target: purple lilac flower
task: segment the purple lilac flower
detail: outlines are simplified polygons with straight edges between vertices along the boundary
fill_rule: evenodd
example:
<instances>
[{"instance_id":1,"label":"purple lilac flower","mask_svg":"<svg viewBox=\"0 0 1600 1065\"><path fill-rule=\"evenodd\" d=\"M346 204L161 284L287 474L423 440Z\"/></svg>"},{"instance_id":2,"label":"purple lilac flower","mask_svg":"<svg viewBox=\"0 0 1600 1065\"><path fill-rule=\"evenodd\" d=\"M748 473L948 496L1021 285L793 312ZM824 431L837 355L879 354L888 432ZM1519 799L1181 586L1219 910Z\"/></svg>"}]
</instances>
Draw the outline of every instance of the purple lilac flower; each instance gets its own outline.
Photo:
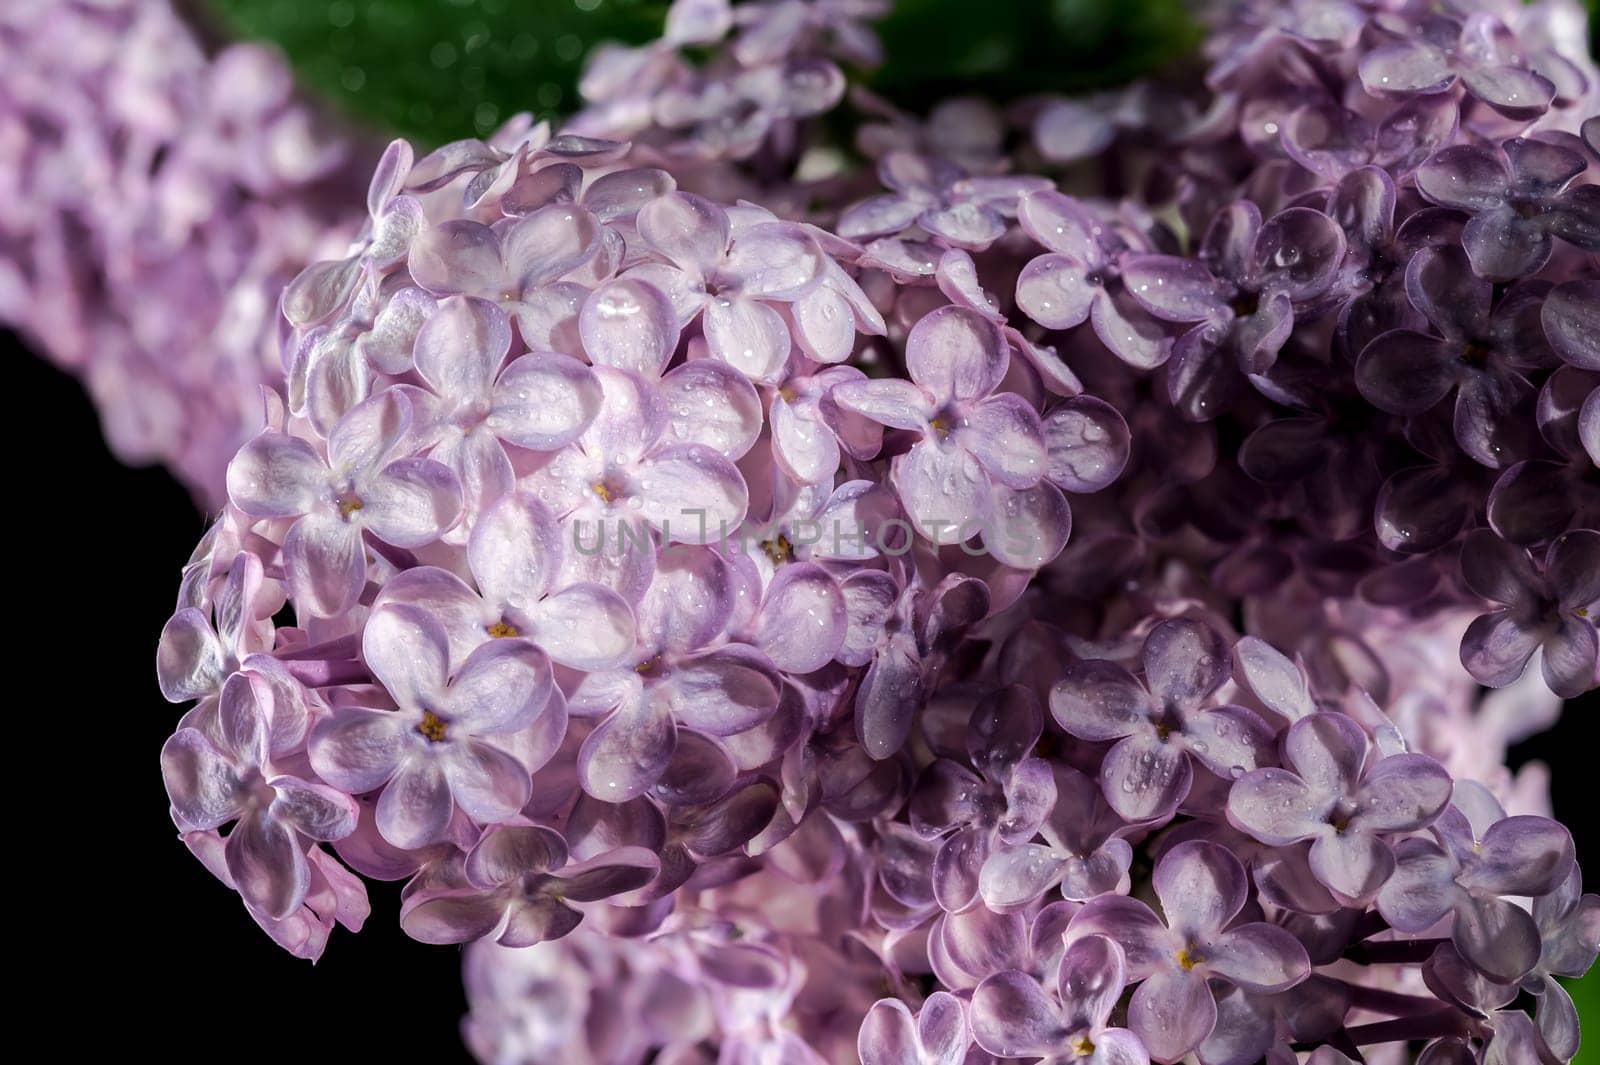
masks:
<instances>
[{"instance_id":1,"label":"purple lilac flower","mask_svg":"<svg viewBox=\"0 0 1600 1065\"><path fill-rule=\"evenodd\" d=\"M1167 371L1169 393L1175 406L1193 420L1209 420L1227 402L1239 374L1262 374L1271 368L1295 324L1296 309L1321 296L1332 283L1345 251L1344 233L1329 217L1308 208L1293 208L1263 222L1261 210L1251 201L1239 201L1219 212L1206 231L1198 260L1154 255L1132 255L1122 263L1123 279L1134 299L1158 319L1191 325L1175 342Z\"/></svg>"},{"instance_id":2,"label":"purple lilac flower","mask_svg":"<svg viewBox=\"0 0 1600 1065\"><path fill-rule=\"evenodd\" d=\"M929 997L915 1017L899 999L884 999L875 1004L863 1022L859 1036L858 1051L862 1065L961 1065L966 1059L971 1040L965 1002L946 992L937 992Z\"/></svg>"},{"instance_id":3,"label":"purple lilac flower","mask_svg":"<svg viewBox=\"0 0 1600 1065\"><path fill-rule=\"evenodd\" d=\"M1573 183L1586 167L1581 156L1560 146L1519 137L1505 142L1500 148L1464 144L1447 147L1429 159L1416 173L1417 188L1432 202L1472 214L1461 239L1474 272L1491 282L1512 281L1536 273L1552 256L1556 236L1586 251L1600 251L1600 186Z\"/></svg>"},{"instance_id":4,"label":"purple lilac flower","mask_svg":"<svg viewBox=\"0 0 1600 1065\"><path fill-rule=\"evenodd\" d=\"M1215 976L1254 992L1284 991L1305 979L1312 969L1303 946L1286 930L1263 922L1235 922L1247 900L1248 886L1244 869L1230 853L1215 844L1197 841L1180 844L1166 853L1156 867L1152 883L1166 920L1139 900L1108 894L1087 903L1073 918L1066 935L1069 945L1099 935L1117 943L1126 954L1127 980L1140 983L1129 1005L1129 1025L1157 1062L1175 1062L1200 1044L1216 1024L1217 1006L1207 978Z\"/></svg>"},{"instance_id":5,"label":"purple lilac flower","mask_svg":"<svg viewBox=\"0 0 1600 1065\"><path fill-rule=\"evenodd\" d=\"M1230 789L1227 814L1232 824L1267 844L1279 847L1311 839L1310 866L1318 880L1344 898L1369 898L1392 874L1395 861L1384 836L1424 828L1448 803L1451 790L1450 775L1434 760L1421 754L1400 754L1373 760L1370 742L1358 724L1340 713L1317 713L1300 719L1283 735L1283 757L1288 768L1266 767L1244 775Z\"/></svg>"},{"instance_id":6,"label":"purple lilac flower","mask_svg":"<svg viewBox=\"0 0 1600 1065\"><path fill-rule=\"evenodd\" d=\"M1172 619L1151 630L1142 651L1143 682L1112 661L1090 659L1070 664L1049 696L1056 722L1073 735L1092 742L1116 741L1106 755L1098 777L1109 805L1126 820L1166 819L1184 799L1193 783L1192 758L1220 777L1254 769L1269 756L1271 731L1250 709L1229 705L1208 707L1209 700L1228 677L1228 651L1221 635L1201 622Z\"/></svg>"},{"instance_id":7,"label":"purple lilac flower","mask_svg":"<svg viewBox=\"0 0 1600 1065\"><path fill-rule=\"evenodd\" d=\"M1583 529L1559 537L1545 550L1541 564L1536 565L1525 549L1508 544L1488 530L1479 530L1468 536L1461 553L1462 578L1473 593L1501 606L1475 619L1462 640L1461 661L1475 679L1492 687L1503 687L1520 677L1535 652L1541 652L1541 668L1546 682L1556 694L1571 698L1596 686L1597 641L1594 617L1600 595L1600 533Z\"/></svg>"},{"instance_id":8,"label":"purple lilac flower","mask_svg":"<svg viewBox=\"0 0 1600 1065\"><path fill-rule=\"evenodd\" d=\"M1421 933L1453 914L1451 940L1462 956L1492 980L1511 984L1532 972L1541 957L1541 939L1534 918L1504 896L1545 896L1559 889L1574 866L1572 839L1566 828L1545 818L1526 816L1505 817L1498 803L1483 789L1458 783L1456 798L1432 828L1433 840L1413 836L1396 846L1397 870L1378 894L1377 907L1391 926L1402 932Z\"/></svg>"},{"instance_id":9,"label":"purple lilac flower","mask_svg":"<svg viewBox=\"0 0 1600 1065\"><path fill-rule=\"evenodd\" d=\"M457 809L480 824L499 823L513 816L530 797L528 770L507 748L511 734L529 726L547 706L551 682L548 660L534 644L518 639L497 640L474 651L452 671L447 633L432 616L414 605L397 603L374 613L363 632L362 653L366 663L397 704L395 709L342 706L313 730L308 749L319 776L352 795L381 790L376 823L385 841L407 850L442 840Z\"/></svg>"},{"instance_id":10,"label":"purple lilac flower","mask_svg":"<svg viewBox=\"0 0 1600 1065\"><path fill-rule=\"evenodd\" d=\"M1054 998L1047 994L1033 976L1014 970L999 973L982 982L973 995L972 1024L977 1043L990 1053L1004 1057L1040 1057L1046 1061L1082 1061L1096 1065L1144 1065L1151 1059L1137 1036L1126 1029L1109 1026L1110 1015L1127 981L1127 964L1122 947L1106 936L1088 934L1072 941L1062 955L1056 975Z\"/></svg>"}]
</instances>

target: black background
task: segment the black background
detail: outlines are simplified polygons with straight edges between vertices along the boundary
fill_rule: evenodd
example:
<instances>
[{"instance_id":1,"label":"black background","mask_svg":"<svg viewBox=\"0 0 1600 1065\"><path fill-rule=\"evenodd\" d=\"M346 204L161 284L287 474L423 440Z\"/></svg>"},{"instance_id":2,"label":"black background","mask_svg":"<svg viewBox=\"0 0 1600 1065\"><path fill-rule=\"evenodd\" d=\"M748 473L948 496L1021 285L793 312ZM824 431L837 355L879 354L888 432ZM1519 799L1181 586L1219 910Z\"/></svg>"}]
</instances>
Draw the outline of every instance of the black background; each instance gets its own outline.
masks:
<instances>
[{"instance_id":1,"label":"black background","mask_svg":"<svg viewBox=\"0 0 1600 1065\"><path fill-rule=\"evenodd\" d=\"M457 1034L463 1012L459 949L414 944L397 927L399 884L368 884L374 912L358 937L337 928L317 965L288 956L255 927L235 895L214 879L179 842L167 816L157 754L182 710L164 702L155 684L154 655L159 630L173 608L181 568L206 525L185 491L161 469L126 469L108 453L91 402L73 379L31 354L16 337L0 331L0 350L12 376L11 413L26 428L11 435L10 465L24 476L9 518L13 640L22 637L10 667L25 678L23 702L5 710L9 767L23 769L25 838L42 842L47 853L32 856L52 904L6 921L38 940L35 950L74 970L76 981L48 992L68 1018L58 1037L75 1052L161 1049L169 1061L468 1061ZM1559 727L1516 748L1512 760L1543 759L1552 769L1556 811L1577 837L1580 860L1592 854L1597 834L1592 802L1593 745L1583 722L1600 701L1570 706ZM13 954L10 978L31 978ZM13 1031L29 1019L11 1015Z\"/></svg>"},{"instance_id":2,"label":"black background","mask_svg":"<svg viewBox=\"0 0 1600 1065\"><path fill-rule=\"evenodd\" d=\"M36 980L29 957L72 974L43 991L46 1008L60 1014L49 1039L63 1054L42 1060L110 1060L111 1052L156 1052L176 1062L470 1062L458 1034L464 1008L458 948L427 946L406 939L397 926L399 884L367 883L374 913L358 936L338 927L316 965L283 952L253 923L238 899L189 855L170 822L157 758L183 709L165 702L155 684L154 657L158 634L174 605L181 568L207 525L183 488L160 468L128 469L107 452L93 407L77 381L34 356L12 334L0 333L0 356L11 374L13 411L27 429L11 433L13 463L25 481L8 517L12 639L21 643L9 662L36 689L5 709L9 769L24 772L20 830L47 849L29 860L14 846L8 862L43 871L42 884L27 872L28 891L46 895L9 912L5 925L35 940L30 954L8 952L10 980ZM25 1016L8 1009L9 1031L43 1033Z\"/></svg>"}]
</instances>

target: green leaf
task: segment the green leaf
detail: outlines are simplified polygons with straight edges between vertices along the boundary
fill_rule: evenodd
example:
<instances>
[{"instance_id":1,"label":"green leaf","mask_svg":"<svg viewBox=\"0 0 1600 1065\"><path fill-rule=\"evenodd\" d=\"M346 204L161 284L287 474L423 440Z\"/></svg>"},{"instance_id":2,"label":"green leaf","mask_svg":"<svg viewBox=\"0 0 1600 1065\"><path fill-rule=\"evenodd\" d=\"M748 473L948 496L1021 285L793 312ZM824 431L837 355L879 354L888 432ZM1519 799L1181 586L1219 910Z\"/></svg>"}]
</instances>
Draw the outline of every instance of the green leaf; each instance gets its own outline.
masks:
<instances>
[{"instance_id":1,"label":"green leaf","mask_svg":"<svg viewBox=\"0 0 1600 1065\"><path fill-rule=\"evenodd\" d=\"M245 0L207 0L228 35L273 41L287 53L300 81L361 122L387 134L398 132L433 144L489 132L517 111L530 111L542 118L570 112L578 105L575 86L584 56L596 42L608 39L640 44L660 34L666 6L662 0Z\"/></svg>"}]
</instances>

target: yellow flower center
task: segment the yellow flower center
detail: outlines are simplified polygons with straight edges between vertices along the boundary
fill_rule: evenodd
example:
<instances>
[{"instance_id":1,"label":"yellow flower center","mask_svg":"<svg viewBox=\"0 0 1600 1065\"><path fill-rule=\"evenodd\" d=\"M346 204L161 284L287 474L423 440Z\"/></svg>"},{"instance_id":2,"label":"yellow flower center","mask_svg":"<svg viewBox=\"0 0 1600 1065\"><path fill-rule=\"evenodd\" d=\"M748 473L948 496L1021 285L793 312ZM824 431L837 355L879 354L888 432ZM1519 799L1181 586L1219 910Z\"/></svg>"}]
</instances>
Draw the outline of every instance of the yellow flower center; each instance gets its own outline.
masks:
<instances>
[{"instance_id":1,"label":"yellow flower center","mask_svg":"<svg viewBox=\"0 0 1600 1065\"><path fill-rule=\"evenodd\" d=\"M590 487L600 498L604 502L609 503L613 501L614 497L613 491L602 481L596 481Z\"/></svg>"},{"instance_id":2,"label":"yellow flower center","mask_svg":"<svg viewBox=\"0 0 1600 1065\"><path fill-rule=\"evenodd\" d=\"M425 711L422 720L417 727L417 731L430 741L436 743L441 742L446 738L447 730L447 722L430 711Z\"/></svg>"},{"instance_id":3,"label":"yellow flower center","mask_svg":"<svg viewBox=\"0 0 1600 1065\"><path fill-rule=\"evenodd\" d=\"M336 502L342 517L349 518L353 513L362 509L363 505L362 500L352 493L345 493L338 497Z\"/></svg>"},{"instance_id":4,"label":"yellow flower center","mask_svg":"<svg viewBox=\"0 0 1600 1065\"><path fill-rule=\"evenodd\" d=\"M516 637L520 634L516 628L503 620L500 620L486 627L487 634L496 639Z\"/></svg>"},{"instance_id":5,"label":"yellow flower center","mask_svg":"<svg viewBox=\"0 0 1600 1065\"><path fill-rule=\"evenodd\" d=\"M1076 1055L1086 1057L1093 1054L1096 1046L1086 1034L1080 1034L1070 1039L1069 1046Z\"/></svg>"},{"instance_id":6,"label":"yellow flower center","mask_svg":"<svg viewBox=\"0 0 1600 1065\"><path fill-rule=\"evenodd\" d=\"M1188 948L1181 948L1176 955L1176 959L1180 967L1186 971L1190 971L1204 960L1198 952L1193 952Z\"/></svg>"},{"instance_id":7,"label":"yellow flower center","mask_svg":"<svg viewBox=\"0 0 1600 1065\"><path fill-rule=\"evenodd\" d=\"M780 565L792 561L794 557L793 546L782 533L774 539L761 542L762 550L774 565Z\"/></svg>"}]
</instances>

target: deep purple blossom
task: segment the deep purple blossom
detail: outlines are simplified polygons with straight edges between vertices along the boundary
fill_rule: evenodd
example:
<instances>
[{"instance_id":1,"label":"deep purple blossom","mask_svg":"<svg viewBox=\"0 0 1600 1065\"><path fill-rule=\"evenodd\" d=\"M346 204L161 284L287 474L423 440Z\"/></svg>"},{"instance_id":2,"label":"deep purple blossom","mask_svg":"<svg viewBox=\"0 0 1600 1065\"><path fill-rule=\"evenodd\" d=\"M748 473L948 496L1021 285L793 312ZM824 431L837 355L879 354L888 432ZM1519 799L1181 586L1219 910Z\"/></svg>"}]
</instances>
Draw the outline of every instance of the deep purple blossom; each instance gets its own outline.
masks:
<instances>
[{"instance_id":1,"label":"deep purple blossom","mask_svg":"<svg viewBox=\"0 0 1600 1065\"><path fill-rule=\"evenodd\" d=\"M1146 1065L1151 1058L1133 1032L1109 1025L1110 1015L1128 979L1124 950L1113 939L1093 934L1074 939L1063 953L1055 977L1054 999L1029 974L1012 970L993 975L977 987L972 999L972 1026L978 1044L991 1053L1003 1057L1038 1057L1048 1062L1082 1061L1091 1065Z\"/></svg>"},{"instance_id":2,"label":"deep purple blossom","mask_svg":"<svg viewBox=\"0 0 1600 1065\"><path fill-rule=\"evenodd\" d=\"M1596 686L1597 639L1594 616L1600 600L1600 533L1583 529L1558 537L1546 550L1537 566L1525 549L1507 543L1488 530L1478 530L1468 537L1461 554L1462 577L1474 593L1501 606L1475 619L1462 640L1461 661L1477 680L1493 687L1506 686L1522 674L1535 651L1541 652L1541 670L1552 691L1571 698Z\"/></svg>"},{"instance_id":3,"label":"deep purple blossom","mask_svg":"<svg viewBox=\"0 0 1600 1065\"><path fill-rule=\"evenodd\" d=\"M1262 374L1272 367L1295 322L1296 308L1321 295L1332 283L1345 251L1345 235L1329 217L1308 208L1292 208L1263 222L1261 209L1250 201L1239 201L1221 210L1207 228L1196 260L1154 255L1132 255L1122 262L1123 279L1134 299L1159 319L1190 325L1176 341L1167 370L1168 388L1174 405L1194 421L1214 418L1229 398L1239 374Z\"/></svg>"},{"instance_id":4,"label":"deep purple blossom","mask_svg":"<svg viewBox=\"0 0 1600 1065\"><path fill-rule=\"evenodd\" d=\"M1433 202L1472 214L1461 239L1475 273L1489 281L1504 282L1528 276L1543 267L1554 251L1556 236L1586 251L1600 251L1600 185L1572 184L1585 168L1583 157L1563 147L1537 140L1520 138L1507 141L1500 149L1479 145L1455 145L1441 150L1417 170L1417 188Z\"/></svg>"}]
</instances>

